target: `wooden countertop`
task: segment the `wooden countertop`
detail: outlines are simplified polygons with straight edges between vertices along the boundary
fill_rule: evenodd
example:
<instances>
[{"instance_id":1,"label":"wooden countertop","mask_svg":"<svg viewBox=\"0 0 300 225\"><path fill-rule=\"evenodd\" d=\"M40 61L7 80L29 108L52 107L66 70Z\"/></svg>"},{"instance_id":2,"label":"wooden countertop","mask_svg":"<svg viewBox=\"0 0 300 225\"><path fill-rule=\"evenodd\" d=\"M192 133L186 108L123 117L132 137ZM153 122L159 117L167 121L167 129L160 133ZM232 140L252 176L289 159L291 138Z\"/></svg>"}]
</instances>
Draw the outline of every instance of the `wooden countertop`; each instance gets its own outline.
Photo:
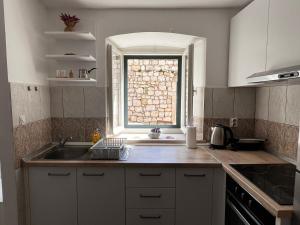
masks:
<instances>
[{"instance_id":1,"label":"wooden countertop","mask_svg":"<svg viewBox=\"0 0 300 225\"><path fill-rule=\"evenodd\" d=\"M188 149L183 145L166 146L162 145L152 146L147 145L145 146L139 145L141 146L133 146L129 151L129 156L126 161L108 160L57 160L27 159L23 160L23 164L25 167L32 166L97 166L136 166L167 167L220 167L223 165L204 149L200 147L197 149Z\"/></svg>"},{"instance_id":2,"label":"wooden countertop","mask_svg":"<svg viewBox=\"0 0 300 225\"><path fill-rule=\"evenodd\" d=\"M27 167L36 166L62 166L66 167L95 166L99 166L103 167L110 166L143 167L147 166L156 167L210 167L214 168L223 167L226 173L230 175L234 180L246 190L266 208L272 214L277 217L291 217L293 210L293 206L284 206L280 205L263 192L251 182L234 169L230 164L273 164L288 163L264 151L241 151L219 150L212 150L207 147L209 146L199 146L198 149L191 150L182 145L166 146L160 145L154 146L144 145L146 146L139 145L132 148L129 155L128 160L124 161L102 160L79 160L75 161L69 160L39 160L28 158L23 160L23 166Z\"/></svg>"}]
</instances>

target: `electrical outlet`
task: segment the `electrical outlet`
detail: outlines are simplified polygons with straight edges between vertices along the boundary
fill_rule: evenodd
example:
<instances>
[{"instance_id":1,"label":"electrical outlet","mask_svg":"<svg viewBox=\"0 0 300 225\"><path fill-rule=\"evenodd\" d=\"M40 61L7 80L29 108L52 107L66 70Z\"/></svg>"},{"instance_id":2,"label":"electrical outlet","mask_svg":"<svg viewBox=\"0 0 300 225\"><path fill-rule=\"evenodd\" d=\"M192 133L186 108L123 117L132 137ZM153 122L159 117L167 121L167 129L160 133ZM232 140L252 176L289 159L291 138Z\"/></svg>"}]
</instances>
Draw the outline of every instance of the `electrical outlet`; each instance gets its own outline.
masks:
<instances>
[{"instance_id":1,"label":"electrical outlet","mask_svg":"<svg viewBox=\"0 0 300 225\"><path fill-rule=\"evenodd\" d=\"M26 119L25 115L20 115L19 118L19 125L25 125L26 121Z\"/></svg>"},{"instance_id":2,"label":"electrical outlet","mask_svg":"<svg viewBox=\"0 0 300 225\"><path fill-rule=\"evenodd\" d=\"M238 127L238 118L236 117L232 117L232 119L231 117L229 123L231 128L232 126L233 128Z\"/></svg>"}]
</instances>

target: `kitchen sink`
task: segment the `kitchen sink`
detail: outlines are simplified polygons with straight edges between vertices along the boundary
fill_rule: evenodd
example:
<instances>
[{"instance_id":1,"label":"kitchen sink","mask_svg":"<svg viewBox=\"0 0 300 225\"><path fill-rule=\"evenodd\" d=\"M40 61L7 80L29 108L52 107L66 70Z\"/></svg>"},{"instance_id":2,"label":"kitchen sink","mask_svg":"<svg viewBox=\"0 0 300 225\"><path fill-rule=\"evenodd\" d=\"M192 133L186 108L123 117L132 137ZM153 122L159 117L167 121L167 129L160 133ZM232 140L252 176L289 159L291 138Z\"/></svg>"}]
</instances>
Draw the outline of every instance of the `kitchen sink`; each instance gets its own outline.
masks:
<instances>
[{"instance_id":1,"label":"kitchen sink","mask_svg":"<svg viewBox=\"0 0 300 225\"><path fill-rule=\"evenodd\" d=\"M47 152L41 157L41 159L50 160L78 160L83 159L86 154L88 153L90 146L65 146L61 147L59 146L55 146Z\"/></svg>"}]
</instances>

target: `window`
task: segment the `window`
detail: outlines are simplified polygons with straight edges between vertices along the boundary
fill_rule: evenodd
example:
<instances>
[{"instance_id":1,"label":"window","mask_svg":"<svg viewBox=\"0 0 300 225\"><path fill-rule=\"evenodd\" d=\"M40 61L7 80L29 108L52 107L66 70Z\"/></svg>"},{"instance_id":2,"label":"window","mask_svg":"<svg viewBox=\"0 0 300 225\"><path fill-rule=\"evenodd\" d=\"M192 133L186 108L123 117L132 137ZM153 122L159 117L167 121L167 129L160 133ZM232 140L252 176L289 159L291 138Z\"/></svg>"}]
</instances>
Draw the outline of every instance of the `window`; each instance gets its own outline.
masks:
<instances>
[{"instance_id":1,"label":"window","mask_svg":"<svg viewBox=\"0 0 300 225\"><path fill-rule=\"evenodd\" d=\"M180 128L181 96L181 78L182 56L145 56L134 56L124 56L124 124L126 128L147 128L151 127L174 128Z\"/></svg>"}]
</instances>

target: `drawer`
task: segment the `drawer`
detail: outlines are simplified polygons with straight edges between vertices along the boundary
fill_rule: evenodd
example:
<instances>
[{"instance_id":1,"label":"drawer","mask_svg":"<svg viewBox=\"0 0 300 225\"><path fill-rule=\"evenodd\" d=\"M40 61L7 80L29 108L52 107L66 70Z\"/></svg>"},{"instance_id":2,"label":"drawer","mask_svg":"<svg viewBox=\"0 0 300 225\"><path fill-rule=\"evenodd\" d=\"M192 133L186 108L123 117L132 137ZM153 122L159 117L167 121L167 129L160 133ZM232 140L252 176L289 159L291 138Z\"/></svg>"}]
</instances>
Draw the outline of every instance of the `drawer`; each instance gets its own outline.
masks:
<instances>
[{"instance_id":1,"label":"drawer","mask_svg":"<svg viewBox=\"0 0 300 225\"><path fill-rule=\"evenodd\" d=\"M126 170L126 186L129 187L175 187L175 169L169 168L129 168L127 169Z\"/></svg>"},{"instance_id":2,"label":"drawer","mask_svg":"<svg viewBox=\"0 0 300 225\"><path fill-rule=\"evenodd\" d=\"M213 169L201 168L181 168L176 170L176 181L177 185L179 185L183 184L188 185L191 187L195 187L195 185L197 185L209 187L212 185L212 181Z\"/></svg>"},{"instance_id":3,"label":"drawer","mask_svg":"<svg viewBox=\"0 0 300 225\"><path fill-rule=\"evenodd\" d=\"M126 206L127 208L136 209L140 208L141 209L170 209L175 208L175 188L127 188L126 193Z\"/></svg>"},{"instance_id":4,"label":"drawer","mask_svg":"<svg viewBox=\"0 0 300 225\"><path fill-rule=\"evenodd\" d=\"M174 210L168 209L129 209L131 210L127 210L126 223L126 225L174 225L175 223L175 214Z\"/></svg>"}]
</instances>

